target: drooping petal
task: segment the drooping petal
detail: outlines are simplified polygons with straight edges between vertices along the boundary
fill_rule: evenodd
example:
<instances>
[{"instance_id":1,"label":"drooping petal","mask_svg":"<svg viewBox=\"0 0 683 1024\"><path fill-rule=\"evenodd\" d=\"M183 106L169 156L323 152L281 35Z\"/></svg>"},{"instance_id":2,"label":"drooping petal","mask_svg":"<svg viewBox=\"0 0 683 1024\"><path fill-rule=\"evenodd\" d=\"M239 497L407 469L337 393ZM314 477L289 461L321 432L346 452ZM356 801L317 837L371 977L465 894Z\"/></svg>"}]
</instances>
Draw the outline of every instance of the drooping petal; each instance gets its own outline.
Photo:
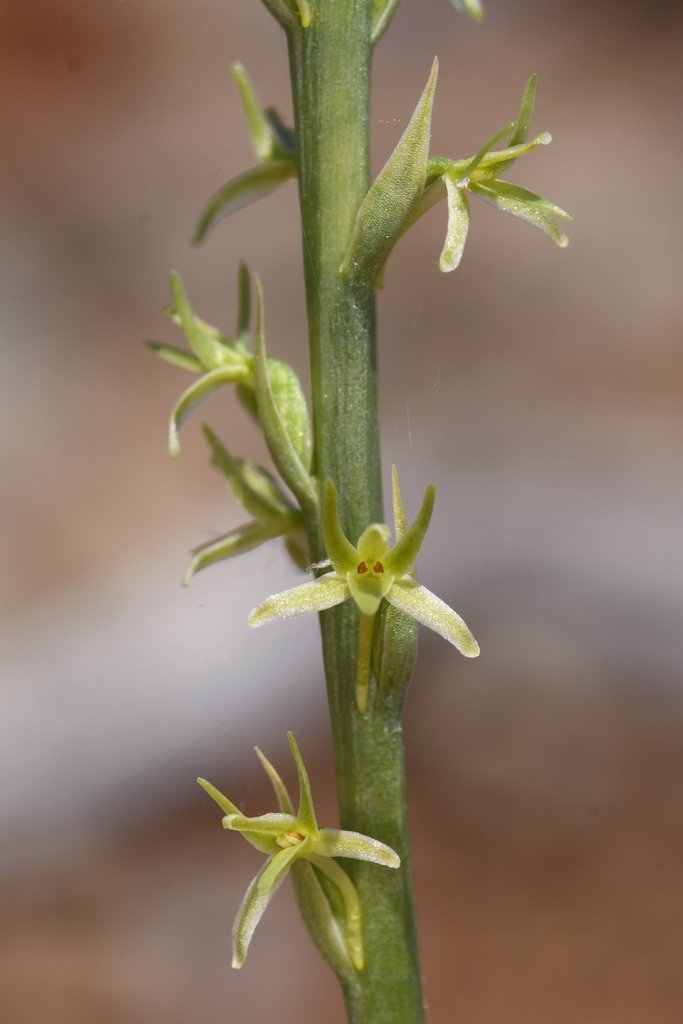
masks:
<instances>
[{"instance_id":1,"label":"drooping petal","mask_svg":"<svg viewBox=\"0 0 683 1024\"><path fill-rule=\"evenodd\" d=\"M312 581L270 597L250 613L248 621L251 626L257 627L272 621L314 611L321 611L339 604L351 597L347 583L332 571Z\"/></svg>"},{"instance_id":2,"label":"drooping petal","mask_svg":"<svg viewBox=\"0 0 683 1024\"><path fill-rule=\"evenodd\" d=\"M296 162L290 158L274 158L240 174L226 183L212 196L202 213L193 238L194 245L200 245L212 229L223 219L273 191L288 179L295 176L297 172Z\"/></svg>"},{"instance_id":3,"label":"drooping petal","mask_svg":"<svg viewBox=\"0 0 683 1024\"><path fill-rule=\"evenodd\" d=\"M281 874L265 892L260 889L260 881L271 863L269 859L251 882L236 916L233 928L233 954L232 967L238 969L243 965L255 929L270 902L284 879L285 874Z\"/></svg>"},{"instance_id":4,"label":"drooping petal","mask_svg":"<svg viewBox=\"0 0 683 1024\"><path fill-rule=\"evenodd\" d=\"M559 207L525 188L500 180L492 180L485 183L472 183L470 187L472 192L502 211L508 213L538 228L548 235L561 247L566 247L569 239L556 223L556 219L572 220L571 216Z\"/></svg>"},{"instance_id":5,"label":"drooping petal","mask_svg":"<svg viewBox=\"0 0 683 1024\"><path fill-rule=\"evenodd\" d=\"M457 268L461 260L469 228L469 206L465 189L449 176L444 176L447 193L448 217L448 224L446 237L439 261L439 269L445 273L450 272Z\"/></svg>"},{"instance_id":6,"label":"drooping petal","mask_svg":"<svg viewBox=\"0 0 683 1024\"><path fill-rule=\"evenodd\" d=\"M172 410L169 422L169 437L168 444L170 456L176 457L180 451L180 445L178 433L180 427L193 411L211 395L224 386L236 383L244 379L242 372L233 368L217 368L206 373L186 389L177 401Z\"/></svg>"},{"instance_id":7,"label":"drooping petal","mask_svg":"<svg viewBox=\"0 0 683 1024\"><path fill-rule=\"evenodd\" d=\"M422 624L433 630L451 643L466 657L477 657L480 652L479 646L463 619L449 606L425 587L408 578L396 580L386 599L398 609L405 612Z\"/></svg>"},{"instance_id":8,"label":"drooping petal","mask_svg":"<svg viewBox=\"0 0 683 1024\"><path fill-rule=\"evenodd\" d=\"M188 586L195 575L204 569L219 562L245 553L276 537L282 532L275 527L258 522L250 522L199 546L193 549L193 556L186 570L182 580L183 586Z\"/></svg>"}]
</instances>

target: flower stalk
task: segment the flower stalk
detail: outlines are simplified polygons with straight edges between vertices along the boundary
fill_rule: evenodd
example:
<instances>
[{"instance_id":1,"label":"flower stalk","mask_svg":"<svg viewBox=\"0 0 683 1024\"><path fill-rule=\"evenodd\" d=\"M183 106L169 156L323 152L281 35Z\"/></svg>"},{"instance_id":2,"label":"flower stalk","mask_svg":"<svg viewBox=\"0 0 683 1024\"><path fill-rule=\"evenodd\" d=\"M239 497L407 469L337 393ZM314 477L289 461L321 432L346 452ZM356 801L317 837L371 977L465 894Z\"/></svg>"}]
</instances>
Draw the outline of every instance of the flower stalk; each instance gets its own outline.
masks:
<instances>
[{"instance_id":1,"label":"flower stalk","mask_svg":"<svg viewBox=\"0 0 683 1024\"><path fill-rule=\"evenodd\" d=\"M318 481L333 480L339 495L339 518L346 535L357 539L368 524L383 521L377 404L374 278L339 271L352 238L356 215L369 189L369 99L373 0L318 0L309 28L294 26L287 31L297 141L315 445L314 460ZM363 909L365 965L354 986L343 985L349 1020L355 1024L418 1024L423 1016L407 825L404 756L399 701L362 716L355 705L359 612L350 601L321 613L323 653L335 755L341 826L371 835L395 849L402 862L397 872L373 872L361 861L348 866ZM313 559L320 561L327 558L319 522L308 522ZM408 649L397 685L404 690L412 673L415 645Z\"/></svg>"}]
</instances>

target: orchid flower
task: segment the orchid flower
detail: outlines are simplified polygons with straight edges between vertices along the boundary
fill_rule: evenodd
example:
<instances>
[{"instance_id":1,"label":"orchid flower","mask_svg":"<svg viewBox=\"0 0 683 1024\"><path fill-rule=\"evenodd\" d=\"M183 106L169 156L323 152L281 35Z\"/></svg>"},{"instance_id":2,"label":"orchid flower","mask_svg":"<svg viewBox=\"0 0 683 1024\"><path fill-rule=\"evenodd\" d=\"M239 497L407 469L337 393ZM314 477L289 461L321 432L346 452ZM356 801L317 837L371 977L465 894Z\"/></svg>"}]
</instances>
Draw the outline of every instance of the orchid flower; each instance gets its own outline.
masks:
<instances>
[{"instance_id":1,"label":"orchid flower","mask_svg":"<svg viewBox=\"0 0 683 1024\"><path fill-rule=\"evenodd\" d=\"M365 835L347 830L318 827L308 775L294 737L290 731L288 741L296 766L300 792L299 807L296 815L288 792L278 773L257 747L256 752L273 786L280 810L251 818L244 816L232 802L204 779L196 780L224 812L223 827L241 833L250 844L269 857L250 884L234 922L232 967L239 968L243 964L255 929L271 900L288 873L292 869L302 913L320 950L333 966L346 973L363 968L362 926L360 900L351 879L335 858L341 857L367 861L385 867L396 868L400 867L400 857L388 845ZM325 894L316 871L337 890L342 913L336 912Z\"/></svg>"},{"instance_id":2,"label":"orchid flower","mask_svg":"<svg viewBox=\"0 0 683 1024\"><path fill-rule=\"evenodd\" d=\"M322 532L331 570L304 584L268 598L249 615L249 624L254 626L312 611L322 611L352 599L361 612L356 685L356 702L360 714L365 712L367 704L374 618L383 600L444 637L468 658L479 655L479 646L463 619L444 602L415 579L415 561L430 522L436 489L428 487L420 510L412 526L405 530L398 479L395 469L392 473L397 543L389 548L390 530L385 524L371 524L364 530L355 547L346 537L339 522L337 490L331 481L326 481L322 513Z\"/></svg>"}]
</instances>

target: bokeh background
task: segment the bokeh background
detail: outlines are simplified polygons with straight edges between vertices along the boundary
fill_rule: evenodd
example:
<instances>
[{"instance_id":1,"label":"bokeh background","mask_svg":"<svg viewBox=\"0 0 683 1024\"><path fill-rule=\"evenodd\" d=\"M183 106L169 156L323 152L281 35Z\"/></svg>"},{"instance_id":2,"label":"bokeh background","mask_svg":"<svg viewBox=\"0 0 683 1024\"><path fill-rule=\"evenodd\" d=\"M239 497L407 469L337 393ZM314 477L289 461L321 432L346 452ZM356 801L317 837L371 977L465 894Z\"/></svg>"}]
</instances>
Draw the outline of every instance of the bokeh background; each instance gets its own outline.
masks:
<instances>
[{"instance_id":1,"label":"bokeh background","mask_svg":"<svg viewBox=\"0 0 683 1024\"><path fill-rule=\"evenodd\" d=\"M683 20L678 5L550 0L488 1L485 25L469 25L443 0L405 0L377 53L372 119L374 164L379 168L413 109L435 51L441 58L432 150L465 156L514 114L528 73L540 74L535 128L552 130L555 142L517 165L510 177L547 195L576 215L566 252L519 222L476 204L465 261L454 275L437 273L446 211L434 210L393 253L379 305L383 450L400 467L410 511L428 482L438 483L437 513L420 561L421 577L465 615L483 645L480 660L466 663L436 637L424 635L407 717L416 878L429 1020L473 1024L679 1024L683 1002L682 454L681 119ZM284 39L257 0L4 0L0 14L0 223L2 558L0 765L0 1018L10 1024L148 1024L344 1020L335 980L317 960L287 890L279 894L240 974L228 969L231 919L259 858L228 834L192 780L206 774L251 814L268 809L269 795L251 748L256 742L292 777L283 733L296 730L326 822L335 822L334 789L314 621L301 620L250 635L245 616L259 598L295 580L277 543L179 586L188 548L239 523L243 515L206 459L197 420L187 425L180 460L165 456L167 412L187 378L147 353L144 338L180 341L164 314L171 266L181 270L196 310L214 323L233 325L237 260L243 258L264 277L270 352L307 367L295 184L226 222L198 252L188 244L198 211L216 187L252 161L229 69L231 60L243 60L263 101L290 113ZM217 397L205 411L234 450L259 458L263 447L235 403Z\"/></svg>"}]
</instances>

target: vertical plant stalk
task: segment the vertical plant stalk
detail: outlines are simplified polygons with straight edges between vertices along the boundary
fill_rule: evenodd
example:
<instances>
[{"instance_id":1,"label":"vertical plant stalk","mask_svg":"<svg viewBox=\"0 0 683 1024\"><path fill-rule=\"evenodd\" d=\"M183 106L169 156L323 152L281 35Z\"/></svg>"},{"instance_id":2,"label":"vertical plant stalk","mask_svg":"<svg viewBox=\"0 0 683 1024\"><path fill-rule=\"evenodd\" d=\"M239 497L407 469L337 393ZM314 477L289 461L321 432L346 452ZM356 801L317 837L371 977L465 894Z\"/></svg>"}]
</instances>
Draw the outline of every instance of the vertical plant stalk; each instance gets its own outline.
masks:
<instances>
[{"instance_id":1,"label":"vertical plant stalk","mask_svg":"<svg viewBox=\"0 0 683 1024\"><path fill-rule=\"evenodd\" d=\"M315 470L319 481L333 480L339 493L341 523L354 542L369 523L383 521L376 379L374 282L339 273L352 233L356 214L369 186L369 103L372 0L317 0L309 27L294 23L287 30L297 139L315 439ZM404 758L401 718L403 695L414 664L414 640L405 645L393 663L390 696L369 704L363 716L356 709L355 686L359 615L352 601L321 614L322 642L335 755L341 826L374 836L397 850L403 862L399 871L383 871L360 861L347 864L360 894L366 967L345 988L347 1011L352 1024L419 1024L423 1015L407 827ZM314 559L325 558L317 521L307 523Z\"/></svg>"}]
</instances>

